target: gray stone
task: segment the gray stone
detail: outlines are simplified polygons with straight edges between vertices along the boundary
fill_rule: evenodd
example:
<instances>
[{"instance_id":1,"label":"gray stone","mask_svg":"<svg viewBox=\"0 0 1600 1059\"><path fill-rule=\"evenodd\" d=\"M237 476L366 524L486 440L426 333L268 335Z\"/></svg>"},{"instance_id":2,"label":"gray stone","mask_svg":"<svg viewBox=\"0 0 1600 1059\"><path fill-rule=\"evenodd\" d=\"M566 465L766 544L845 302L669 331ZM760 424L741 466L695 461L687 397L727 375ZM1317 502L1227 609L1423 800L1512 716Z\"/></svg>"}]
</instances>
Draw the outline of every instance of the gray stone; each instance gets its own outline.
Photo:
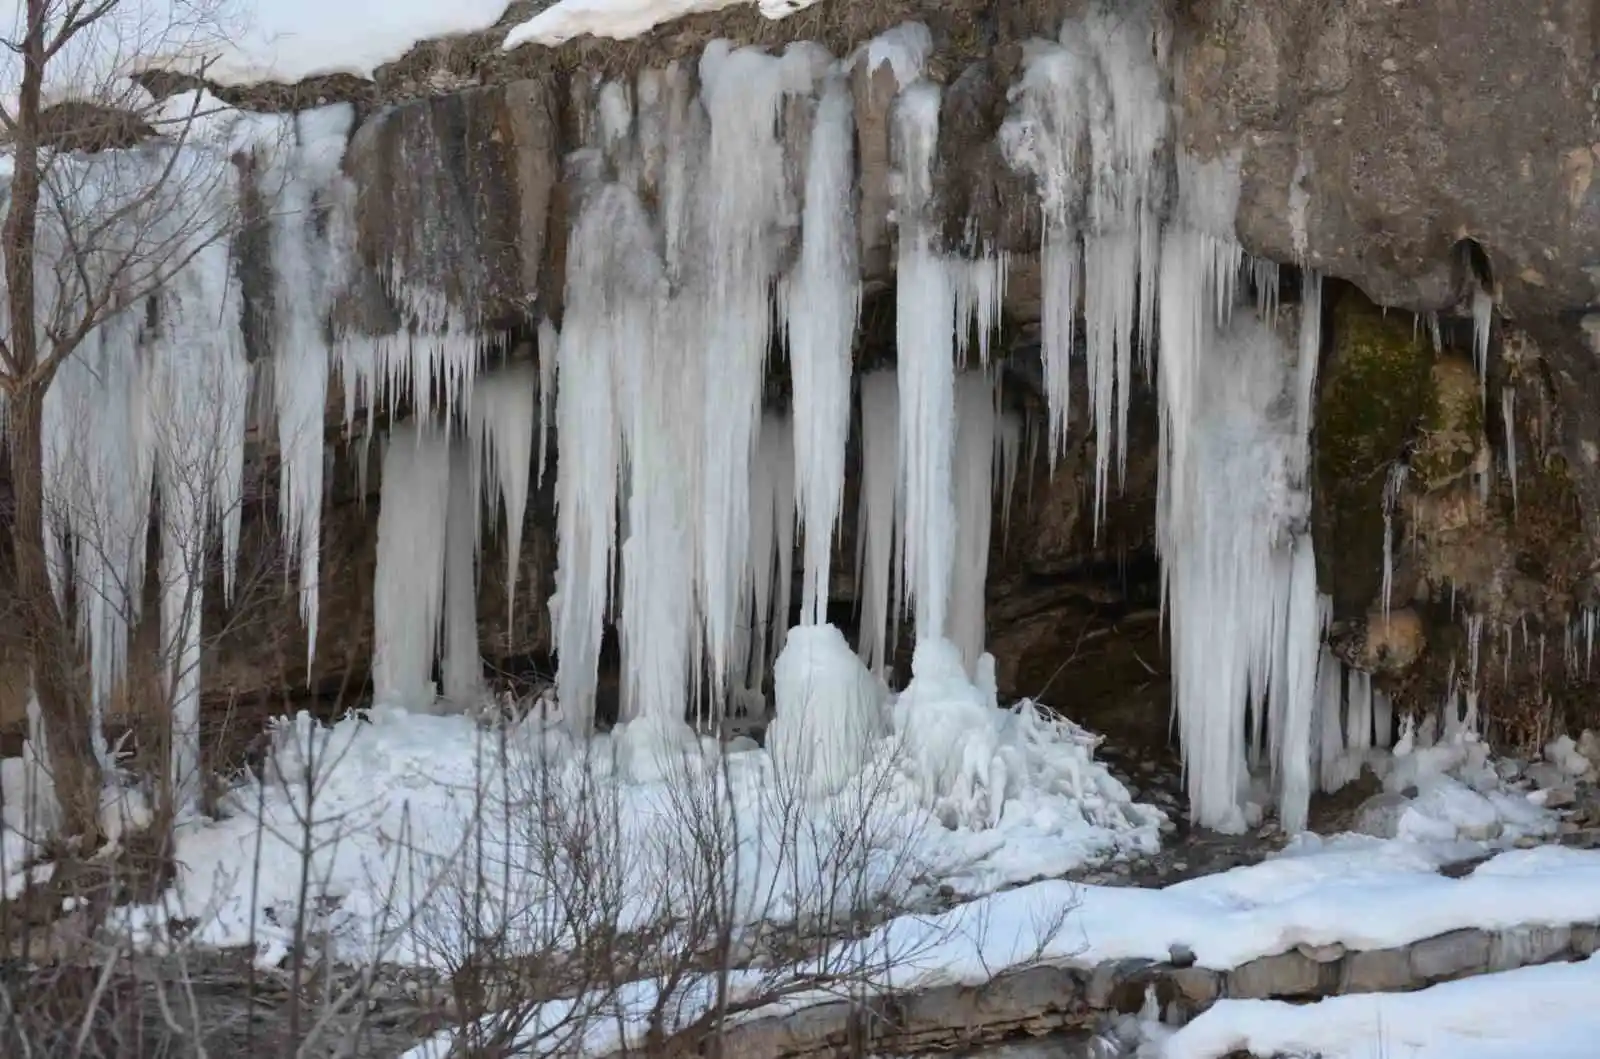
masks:
<instances>
[{"instance_id":1,"label":"gray stone","mask_svg":"<svg viewBox=\"0 0 1600 1059\"><path fill-rule=\"evenodd\" d=\"M1497 774L1502 780L1508 782L1516 779L1522 775L1526 766L1523 762L1513 758L1501 758L1493 764Z\"/></svg>"},{"instance_id":2,"label":"gray stone","mask_svg":"<svg viewBox=\"0 0 1600 1059\"><path fill-rule=\"evenodd\" d=\"M1358 993L1400 991L1411 988L1414 983L1408 949L1401 948L1350 952L1340 965L1339 993Z\"/></svg>"},{"instance_id":3,"label":"gray stone","mask_svg":"<svg viewBox=\"0 0 1600 1059\"><path fill-rule=\"evenodd\" d=\"M1359 833L1387 839L1396 837L1400 819L1411 801L1403 795L1391 792L1381 792L1367 799L1357 810L1352 830Z\"/></svg>"},{"instance_id":4,"label":"gray stone","mask_svg":"<svg viewBox=\"0 0 1600 1059\"><path fill-rule=\"evenodd\" d=\"M1340 943L1334 942L1326 945L1312 945L1305 943L1299 943L1296 948L1302 954L1308 958L1320 964L1335 963L1344 958L1347 949Z\"/></svg>"},{"instance_id":5,"label":"gray stone","mask_svg":"<svg viewBox=\"0 0 1600 1059\"><path fill-rule=\"evenodd\" d=\"M1590 925L1577 925L1570 928L1570 944L1572 952L1579 957L1587 957L1600 950L1600 926Z\"/></svg>"},{"instance_id":6,"label":"gray stone","mask_svg":"<svg viewBox=\"0 0 1600 1059\"><path fill-rule=\"evenodd\" d=\"M1577 751L1589 761L1592 769L1600 769L1600 734L1592 729L1585 729L1581 734L1577 743Z\"/></svg>"},{"instance_id":7,"label":"gray stone","mask_svg":"<svg viewBox=\"0 0 1600 1059\"><path fill-rule=\"evenodd\" d=\"M1526 769L1523 775L1537 788L1543 790L1570 787L1570 778L1566 772L1556 765L1545 761L1531 763Z\"/></svg>"},{"instance_id":8,"label":"gray stone","mask_svg":"<svg viewBox=\"0 0 1600 1059\"><path fill-rule=\"evenodd\" d=\"M1226 979L1226 995L1232 998L1257 999L1315 996L1325 992L1330 983L1322 965L1296 950L1250 961L1229 972Z\"/></svg>"},{"instance_id":9,"label":"gray stone","mask_svg":"<svg viewBox=\"0 0 1600 1059\"><path fill-rule=\"evenodd\" d=\"M1169 960L1175 968L1188 968L1196 963L1196 955L1188 945L1181 943L1174 943L1169 948Z\"/></svg>"},{"instance_id":10,"label":"gray stone","mask_svg":"<svg viewBox=\"0 0 1600 1059\"><path fill-rule=\"evenodd\" d=\"M1576 793L1571 787L1563 786L1544 788L1542 792L1543 797L1541 803L1545 808L1554 809L1569 807L1576 802Z\"/></svg>"},{"instance_id":11,"label":"gray stone","mask_svg":"<svg viewBox=\"0 0 1600 1059\"><path fill-rule=\"evenodd\" d=\"M1532 926L1511 928L1492 933L1488 960L1490 971L1502 971L1524 966L1549 962L1569 951L1573 932L1571 927L1542 927Z\"/></svg>"},{"instance_id":12,"label":"gray stone","mask_svg":"<svg viewBox=\"0 0 1600 1059\"><path fill-rule=\"evenodd\" d=\"M1419 941L1411 947L1410 961L1413 974L1420 983L1434 982L1465 975L1483 973L1489 965L1491 942L1490 936L1483 931L1475 929L1463 929Z\"/></svg>"}]
</instances>

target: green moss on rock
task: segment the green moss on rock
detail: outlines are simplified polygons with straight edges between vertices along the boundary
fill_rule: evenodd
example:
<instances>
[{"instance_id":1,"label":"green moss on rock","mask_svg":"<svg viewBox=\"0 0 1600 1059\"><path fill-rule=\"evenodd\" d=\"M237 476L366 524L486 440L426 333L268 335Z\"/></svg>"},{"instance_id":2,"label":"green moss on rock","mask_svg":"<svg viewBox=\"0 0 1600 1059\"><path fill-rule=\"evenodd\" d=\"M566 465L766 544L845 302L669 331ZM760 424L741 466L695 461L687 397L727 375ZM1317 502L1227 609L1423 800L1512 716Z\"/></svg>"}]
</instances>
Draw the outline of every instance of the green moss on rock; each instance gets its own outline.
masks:
<instances>
[{"instance_id":1,"label":"green moss on rock","mask_svg":"<svg viewBox=\"0 0 1600 1059\"><path fill-rule=\"evenodd\" d=\"M1430 390L1421 423L1419 439L1411 461L1412 472L1423 487L1430 490L1437 489L1456 481L1469 472L1484 444L1484 421L1481 385L1474 368L1464 357L1450 356L1440 359L1432 365Z\"/></svg>"},{"instance_id":2,"label":"green moss on rock","mask_svg":"<svg viewBox=\"0 0 1600 1059\"><path fill-rule=\"evenodd\" d=\"M1382 499L1387 470L1431 408L1431 354L1408 314L1383 312L1356 289L1346 288L1333 309L1331 354L1321 374L1314 426L1315 434L1313 522L1321 586L1332 595L1337 617L1362 614L1381 589L1382 547Z\"/></svg>"}]
</instances>

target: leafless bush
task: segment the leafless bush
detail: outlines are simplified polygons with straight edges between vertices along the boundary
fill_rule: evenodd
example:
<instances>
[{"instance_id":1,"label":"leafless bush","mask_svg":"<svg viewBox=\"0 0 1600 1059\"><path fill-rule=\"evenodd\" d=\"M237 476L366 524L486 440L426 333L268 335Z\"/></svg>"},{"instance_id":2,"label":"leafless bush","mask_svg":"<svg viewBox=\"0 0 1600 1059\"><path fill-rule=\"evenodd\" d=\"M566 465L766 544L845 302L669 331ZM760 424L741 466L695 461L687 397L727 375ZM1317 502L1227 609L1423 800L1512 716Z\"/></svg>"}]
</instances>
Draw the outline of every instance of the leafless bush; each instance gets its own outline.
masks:
<instances>
[{"instance_id":1,"label":"leafless bush","mask_svg":"<svg viewBox=\"0 0 1600 1059\"><path fill-rule=\"evenodd\" d=\"M808 797L797 777L773 775L766 755L704 755L693 747L659 762L660 782L650 785L644 803L625 804L615 777L623 768L614 743L573 743L559 728L487 730L482 767L470 796L470 836L459 860L447 865L424 862L415 873L435 886L435 896L414 924L415 937L449 983L453 1028L435 1041L438 1055L484 1057L594 1054L721 1054L727 1032L741 1020L772 1005L846 1002L859 1012L865 1037L893 1031L891 1010L878 1004L903 975L929 961L956 931L983 933L983 917L976 913L953 927L927 917L918 930L896 934L879 930L888 919L930 909L917 829L895 801L900 749L888 746L855 783L825 802ZM1035 958L1056 938L1068 909L1035 926ZM757 780L740 772L760 766L769 770Z\"/></svg>"}]
</instances>

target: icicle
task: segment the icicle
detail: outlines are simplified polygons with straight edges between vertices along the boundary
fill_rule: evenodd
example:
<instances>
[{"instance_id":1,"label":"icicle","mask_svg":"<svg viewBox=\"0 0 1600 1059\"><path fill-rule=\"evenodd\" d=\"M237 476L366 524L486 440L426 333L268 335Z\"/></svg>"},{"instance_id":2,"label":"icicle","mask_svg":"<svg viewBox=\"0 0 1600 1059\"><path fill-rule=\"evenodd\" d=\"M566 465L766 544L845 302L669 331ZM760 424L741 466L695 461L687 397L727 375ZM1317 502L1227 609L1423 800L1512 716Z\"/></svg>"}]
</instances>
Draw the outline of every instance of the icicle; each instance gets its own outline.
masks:
<instances>
[{"instance_id":1,"label":"icicle","mask_svg":"<svg viewBox=\"0 0 1600 1059\"><path fill-rule=\"evenodd\" d=\"M610 581L618 494L620 414L618 410L613 365L629 351L650 349L654 315L651 309L664 283L648 223L634 193L610 184L594 190L580 212L569 239L565 326L558 345L559 387L556 398L557 439L560 463L557 485L557 550L556 591L550 601L555 648L558 658L557 687L564 717L581 732L592 725L598 662Z\"/></svg>"},{"instance_id":2,"label":"icicle","mask_svg":"<svg viewBox=\"0 0 1600 1059\"><path fill-rule=\"evenodd\" d=\"M1386 693L1380 690L1374 690L1372 698L1373 705L1374 747L1387 750L1392 744L1394 736L1394 721L1392 701Z\"/></svg>"},{"instance_id":3,"label":"icicle","mask_svg":"<svg viewBox=\"0 0 1600 1059\"><path fill-rule=\"evenodd\" d=\"M1487 387L1487 362L1491 331L1494 302L1492 293L1480 284L1474 291L1472 300L1473 340L1474 360L1480 382L1480 397L1486 401Z\"/></svg>"},{"instance_id":4,"label":"icicle","mask_svg":"<svg viewBox=\"0 0 1600 1059\"><path fill-rule=\"evenodd\" d=\"M853 342L860 311L860 289L856 259L857 236L853 208L853 102L844 79L829 77L813 123L806 177L802 243L797 270L785 286L785 310L793 384L794 472L800 522L804 529L804 561L801 624L823 624L826 620L832 544L843 499L849 421Z\"/></svg>"},{"instance_id":5,"label":"icicle","mask_svg":"<svg viewBox=\"0 0 1600 1059\"><path fill-rule=\"evenodd\" d=\"M1513 500L1514 515L1518 508L1518 473L1516 439L1515 390L1513 386L1507 385L1502 390L1502 416L1504 435L1506 467Z\"/></svg>"},{"instance_id":6,"label":"icicle","mask_svg":"<svg viewBox=\"0 0 1600 1059\"><path fill-rule=\"evenodd\" d=\"M475 461L482 470L481 483L493 482L505 514L507 562L506 575L508 633L515 628L515 595L520 572L520 555L528 496L535 419L535 395L538 387L533 366L520 362L477 380L469 412L469 424L478 455ZM541 447L545 431L543 416L539 416Z\"/></svg>"},{"instance_id":7,"label":"icicle","mask_svg":"<svg viewBox=\"0 0 1600 1059\"><path fill-rule=\"evenodd\" d=\"M443 609L451 449L447 433L432 423L412 423L392 430L382 463L374 600L373 682L375 702L417 712L432 709L436 690L430 678L436 656Z\"/></svg>"},{"instance_id":8,"label":"icicle","mask_svg":"<svg viewBox=\"0 0 1600 1059\"><path fill-rule=\"evenodd\" d=\"M985 593L993 508L993 476L997 429L994 385L983 372L966 372L957 377L955 395L957 424L956 429L953 497L956 523L956 536L951 594L949 640L959 648L968 673L974 676L985 642Z\"/></svg>"},{"instance_id":9,"label":"icicle","mask_svg":"<svg viewBox=\"0 0 1600 1059\"><path fill-rule=\"evenodd\" d=\"M1287 604L1284 683L1274 702L1280 707L1275 713L1274 754L1279 780L1279 818L1282 829L1290 836L1305 829L1312 783L1312 725L1316 713L1318 661L1329 608L1324 607L1317 590L1315 557L1310 535L1303 535L1295 543Z\"/></svg>"},{"instance_id":10,"label":"icicle","mask_svg":"<svg viewBox=\"0 0 1600 1059\"><path fill-rule=\"evenodd\" d=\"M733 671L733 650L749 560L748 483L759 418L763 375L772 331L771 307L776 265L771 232L784 212L785 161L776 126L786 76L782 61L751 47L732 51L721 41L708 45L701 59L702 98L711 123L705 173L707 262L710 272L707 304L716 308L706 314L705 355L715 369L705 372L701 410L704 477L701 484L699 594L714 696L719 694Z\"/></svg>"},{"instance_id":11,"label":"icicle","mask_svg":"<svg viewBox=\"0 0 1600 1059\"><path fill-rule=\"evenodd\" d=\"M268 144L263 181L276 195L269 234L274 290L272 326L274 401L280 454L280 517L286 548L297 556L301 618L307 632L307 668L314 662L317 638L324 455L323 437L331 356L327 336L328 316L348 265L348 249L319 221L318 205L347 204L355 193L340 168L355 114L346 104L296 114L291 136L281 145Z\"/></svg>"},{"instance_id":12,"label":"icicle","mask_svg":"<svg viewBox=\"0 0 1600 1059\"><path fill-rule=\"evenodd\" d=\"M1185 756L1192 814L1200 825L1233 830L1244 826L1240 796L1246 777L1246 750L1268 736L1284 799L1283 816L1292 825L1304 819L1300 762L1309 758L1311 702L1305 691L1323 621L1313 619L1314 563L1306 533L1309 512L1307 432L1320 343L1319 278L1309 272L1298 353L1292 366L1274 330L1259 319L1232 314L1243 254L1231 234L1239 187L1238 158L1230 155L1205 163L1178 152L1179 210L1163 242L1159 309L1163 347L1157 382L1161 413L1157 541L1164 563L1164 603L1171 608L1174 704ZM1320 757L1325 785L1343 769L1338 700L1325 658L1317 683L1323 724ZM1257 736L1247 744L1247 718Z\"/></svg>"},{"instance_id":13,"label":"icicle","mask_svg":"<svg viewBox=\"0 0 1600 1059\"><path fill-rule=\"evenodd\" d=\"M1023 458L1022 445L1024 427L1022 417L1011 411L1003 411L999 414L999 428L996 439L996 458L1001 485L1000 496L1001 510L1002 548L1007 548L1009 540L1009 529L1017 476ZM999 401L997 388L997 406Z\"/></svg>"},{"instance_id":14,"label":"icicle","mask_svg":"<svg viewBox=\"0 0 1600 1059\"><path fill-rule=\"evenodd\" d=\"M1361 670L1351 669L1348 676L1348 694L1349 704L1346 725L1346 745L1354 754L1361 754L1372 746L1372 722L1373 708L1371 675Z\"/></svg>"},{"instance_id":15,"label":"icicle","mask_svg":"<svg viewBox=\"0 0 1600 1059\"><path fill-rule=\"evenodd\" d=\"M896 294L897 372L901 404L899 422L901 462L905 485L902 569L914 603L917 641L943 638L946 628L955 533L952 488L952 463L955 431L954 380L954 269L934 250L931 219L933 163L938 134L940 92L936 85L919 81L902 92L895 112L901 193L896 209L900 228Z\"/></svg>"},{"instance_id":16,"label":"icicle","mask_svg":"<svg viewBox=\"0 0 1600 1059\"><path fill-rule=\"evenodd\" d=\"M1093 93L1093 62L1079 50L1040 42L1025 43L1023 80L1012 90L1013 105L999 132L1000 147L1009 165L1034 177L1040 196L1044 230L1041 252L1043 302L1041 326L1045 397L1049 408L1048 451L1053 465L1065 444L1070 406L1070 362L1074 346L1076 313L1080 295L1081 257L1078 230L1085 193L1081 152L1087 136L1088 117L1097 99L1103 108L1103 99Z\"/></svg>"},{"instance_id":17,"label":"icicle","mask_svg":"<svg viewBox=\"0 0 1600 1059\"><path fill-rule=\"evenodd\" d=\"M1153 31L1148 11L1140 5L1112 4L1102 0L1092 5L1079 24L1066 23L1061 40L1069 49L1080 48L1096 57L1095 73L1083 82L1084 95L1072 103L1087 112L1093 165L1084 242L1085 270L1084 308L1091 408L1096 423L1096 530L1103 516L1107 469L1114 452L1119 485L1123 479L1135 323L1145 326L1138 339L1147 350L1155 302L1153 294L1157 263L1155 182L1163 171L1169 112L1161 73L1155 66L1151 42Z\"/></svg>"},{"instance_id":18,"label":"icicle","mask_svg":"<svg viewBox=\"0 0 1600 1059\"><path fill-rule=\"evenodd\" d=\"M881 66L888 66L902 89L910 84L919 76L933 48L932 34L925 25L915 22L903 22L872 39L864 48L867 73L871 73Z\"/></svg>"},{"instance_id":19,"label":"icicle","mask_svg":"<svg viewBox=\"0 0 1600 1059\"><path fill-rule=\"evenodd\" d=\"M1316 376L1320 361L1322 334L1323 278L1320 272L1308 268L1302 271L1302 294L1299 337L1299 353L1297 375L1295 417L1296 430L1300 436L1308 438L1311 427ZM1310 455L1308 446L1306 453L1307 461Z\"/></svg>"},{"instance_id":20,"label":"icicle","mask_svg":"<svg viewBox=\"0 0 1600 1059\"><path fill-rule=\"evenodd\" d=\"M898 391L894 372L882 371L864 375L859 388L862 463L857 535L857 582L860 586L859 651L868 668L881 676L888 662L889 645L886 639L891 605L890 589L899 515L900 482L898 442Z\"/></svg>"},{"instance_id":21,"label":"icicle","mask_svg":"<svg viewBox=\"0 0 1600 1059\"><path fill-rule=\"evenodd\" d=\"M1252 317L1238 317L1229 330L1205 344L1191 420L1181 428L1190 436L1186 465L1175 487L1164 538L1173 613L1174 692L1189 770L1192 811L1200 824L1221 829L1242 827L1238 797L1246 776L1242 734L1247 708L1266 709L1266 694L1289 694L1277 686L1272 668L1285 649L1285 615L1291 591L1310 591L1290 559L1302 534L1309 507L1303 479L1305 437L1295 431L1293 401L1284 400L1294 381L1275 331ZM1295 631L1315 643L1318 631L1300 620ZM1305 643L1287 647L1303 652Z\"/></svg>"},{"instance_id":22,"label":"icicle","mask_svg":"<svg viewBox=\"0 0 1600 1059\"><path fill-rule=\"evenodd\" d=\"M443 563L444 588L441 669L443 695L461 709L475 704L482 694L483 673L478 641L476 552L479 538L480 476L475 473L473 451L457 441L450 446L448 491Z\"/></svg>"},{"instance_id":23,"label":"icicle","mask_svg":"<svg viewBox=\"0 0 1600 1059\"><path fill-rule=\"evenodd\" d=\"M1382 561L1381 600L1382 613L1386 621L1390 614L1393 583L1394 555L1393 521L1404 491L1409 471L1409 465L1396 461L1388 468L1382 499L1383 538Z\"/></svg>"},{"instance_id":24,"label":"icicle","mask_svg":"<svg viewBox=\"0 0 1600 1059\"><path fill-rule=\"evenodd\" d=\"M768 661L780 654L786 630L791 594L795 501L792 429L782 416L764 416L760 431L749 493L751 508L752 618L751 655L743 686L748 690L759 690L765 680Z\"/></svg>"},{"instance_id":25,"label":"icicle","mask_svg":"<svg viewBox=\"0 0 1600 1059\"><path fill-rule=\"evenodd\" d=\"M974 260L956 265L955 304L955 329L957 363L966 368L972 337L976 334L980 366L987 367L989 363L991 338L999 328L1009 261L1005 253L983 254Z\"/></svg>"},{"instance_id":26,"label":"icicle","mask_svg":"<svg viewBox=\"0 0 1600 1059\"><path fill-rule=\"evenodd\" d=\"M1251 258L1252 285L1256 294L1256 307L1258 315L1270 323L1276 323L1279 308L1280 266L1278 262L1263 258Z\"/></svg>"},{"instance_id":27,"label":"icicle","mask_svg":"<svg viewBox=\"0 0 1600 1059\"><path fill-rule=\"evenodd\" d=\"M218 510L235 511L242 501L235 469L241 460L249 382L241 329L242 307L226 244L218 242L200 248L178 272L168 278L158 295L157 327L149 338L149 421L155 445L160 497L161 653L172 715L170 767L174 803L182 812L196 803L200 790L201 623L209 525Z\"/></svg>"},{"instance_id":28,"label":"icicle","mask_svg":"<svg viewBox=\"0 0 1600 1059\"><path fill-rule=\"evenodd\" d=\"M42 451L45 535L52 585L59 603L67 597L69 576L77 601L78 633L88 650L92 743L102 766L110 764L103 734L104 711L125 671L130 626L138 619L145 578L155 440L145 385L138 371L138 313L130 309L104 320L60 367L44 401Z\"/></svg>"},{"instance_id":29,"label":"icicle","mask_svg":"<svg viewBox=\"0 0 1600 1059\"><path fill-rule=\"evenodd\" d=\"M538 415L539 433L537 486L542 488L546 470L549 464L548 453L549 426L554 420L552 415L554 404L557 367L559 360L559 334L553 323L544 318L539 324L537 334L538 378Z\"/></svg>"},{"instance_id":30,"label":"icicle","mask_svg":"<svg viewBox=\"0 0 1600 1059\"><path fill-rule=\"evenodd\" d=\"M1345 730L1342 713L1344 689L1344 666L1332 652L1324 648L1321 653L1317 683L1317 710L1319 718L1319 786L1324 793L1333 793L1345 784L1344 735Z\"/></svg>"},{"instance_id":31,"label":"icicle","mask_svg":"<svg viewBox=\"0 0 1600 1059\"><path fill-rule=\"evenodd\" d=\"M647 720L634 737L656 739L682 727L694 669L696 630L694 602L696 547L694 515L697 501L701 419L682 410L695 408L704 390L702 351L694 341L699 318L681 311L692 307L687 302L667 301L659 304L654 341L615 349L628 481L622 561L623 582L619 628L623 641L624 721Z\"/></svg>"}]
</instances>

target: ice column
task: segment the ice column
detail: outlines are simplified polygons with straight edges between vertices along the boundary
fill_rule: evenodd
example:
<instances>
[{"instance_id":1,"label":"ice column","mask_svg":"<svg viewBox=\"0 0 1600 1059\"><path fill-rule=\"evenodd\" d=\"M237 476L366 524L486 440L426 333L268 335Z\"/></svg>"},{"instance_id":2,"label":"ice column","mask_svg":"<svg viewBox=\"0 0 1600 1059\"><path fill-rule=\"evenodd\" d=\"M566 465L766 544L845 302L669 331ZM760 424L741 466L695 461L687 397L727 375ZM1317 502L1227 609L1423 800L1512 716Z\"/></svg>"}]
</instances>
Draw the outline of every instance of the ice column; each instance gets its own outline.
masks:
<instances>
[{"instance_id":1,"label":"ice column","mask_svg":"<svg viewBox=\"0 0 1600 1059\"><path fill-rule=\"evenodd\" d=\"M985 644L985 593L993 510L993 481L998 420L994 384L984 372L965 372L956 378L957 424L954 481L954 499L956 514L956 536L951 597L950 639L960 650L968 673L975 676L977 663Z\"/></svg>"},{"instance_id":2,"label":"ice column","mask_svg":"<svg viewBox=\"0 0 1600 1059\"><path fill-rule=\"evenodd\" d=\"M750 547L747 490L760 413L761 387L772 330L772 304L777 265L770 233L778 225L785 207L785 160L776 122L785 87L783 61L752 47L730 51L726 42L717 41L708 46L701 59L702 101L710 119L710 137L703 179L708 301L717 310L706 314L704 342L708 362L716 367L704 376L699 576L698 588L714 696L719 694L731 673Z\"/></svg>"},{"instance_id":3,"label":"ice column","mask_svg":"<svg viewBox=\"0 0 1600 1059\"><path fill-rule=\"evenodd\" d=\"M940 93L937 85L919 80L902 91L895 113L901 193L896 206L900 226L896 297L900 457L904 486L904 526L902 567L915 609L917 641L942 638L946 633L955 532L952 468L955 437L954 362L955 283L952 268L934 245L932 173L938 134Z\"/></svg>"},{"instance_id":4,"label":"ice column","mask_svg":"<svg viewBox=\"0 0 1600 1059\"><path fill-rule=\"evenodd\" d=\"M506 522L508 628L515 629L515 601L519 572L524 520L529 494L534 425L538 422L542 447L548 399L533 367L523 361L477 379L471 403L469 420L483 483L493 482ZM541 365L546 356L553 362L555 353L541 343Z\"/></svg>"},{"instance_id":5,"label":"ice column","mask_svg":"<svg viewBox=\"0 0 1600 1059\"><path fill-rule=\"evenodd\" d=\"M804 530L804 560L801 623L825 623L833 537L843 498L850 407L853 342L860 306L853 193L854 132L852 99L843 77L833 76L826 81L812 128L806 176L800 261L785 287L785 311L793 386L794 468L799 517Z\"/></svg>"},{"instance_id":6,"label":"ice column","mask_svg":"<svg viewBox=\"0 0 1600 1059\"><path fill-rule=\"evenodd\" d=\"M441 669L443 695L461 709L475 704L482 694L482 662L478 647L476 554L479 536L480 482L470 448L456 440L450 446L443 563L444 588Z\"/></svg>"},{"instance_id":7,"label":"ice column","mask_svg":"<svg viewBox=\"0 0 1600 1059\"><path fill-rule=\"evenodd\" d=\"M444 599L447 517L452 448L446 430L438 425L422 421L392 429L383 457L377 547L377 572L374 589L374 699L381 704L416 711L432 709L436 695L431 675L436 658Z\"/></svg>"},{"instance_id":8,"label":"ice column","mask_svg":"<svg viewBox=\"0 0 1600 1059\"><path fill-rule=\"evenodd\" d=\"M891 614L896 609L892 593L895 582L893 562L899 525L900 479L898 454L898 392L894 372L878 371L861 378L859 398L862 447L862 463L857 536L857 569L861 600L859 620L859 652L871 671L883 674L892 645L888 636Z\"/></svg>"},{"instance_id":9,"label":"ice column","mask_svg":"<svg viewBox=\"0 0 1600 1059\"><path fill-rule=\"evenodd\" d=\"M328 315L347 268L349 251L339 230L331 239L318 211L347 205L354 192L339 169L355 114L349 104L302 112L284 123L282 142L264 142L263 191L271 197L270 260L274 280L272 313L273 397L280 454L280 519L286 547L297 558L300 609L307 636L307 666L314 662L317 632L320 543L324 458L324 430L331 354L328 339Z\"/></svg>"}]
</instances>

